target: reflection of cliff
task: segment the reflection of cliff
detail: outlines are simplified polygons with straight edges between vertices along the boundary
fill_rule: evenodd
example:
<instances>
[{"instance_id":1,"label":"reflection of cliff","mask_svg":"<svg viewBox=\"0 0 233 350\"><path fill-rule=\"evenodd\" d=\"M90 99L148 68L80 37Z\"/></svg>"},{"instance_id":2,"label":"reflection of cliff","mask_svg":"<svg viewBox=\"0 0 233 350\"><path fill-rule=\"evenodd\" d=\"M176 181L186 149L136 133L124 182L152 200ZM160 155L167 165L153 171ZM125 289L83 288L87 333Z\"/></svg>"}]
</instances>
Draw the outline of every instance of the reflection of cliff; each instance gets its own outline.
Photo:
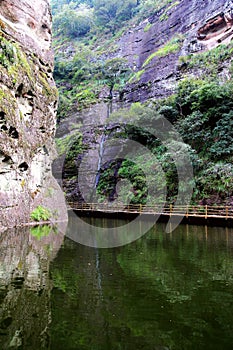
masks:
<instances>
[{"instance_id":1,"label":"reflection of cliff","mask_svg":"<svg viewBox=\"0 0 233 350\"><path fill-rule=\"evenodd\" d=\"M0 242L0 349L14 348L33 349L48 349L49 339L48 329L50 322L50 295L51 283L49 279L49 266L50 262L55 256L63 241L63 235L53 230L45 231L48 235L39 239L33 236L29 228L22 229L10 230L1 235Z\"/></svg>"},{"instance_id":2,"label":"reflection of cliff","mask_svg":"<svg viewBox=\"0 0 233 350\"><path fill-rule=\"evenodd\" d=\"M231 229L190 226L181 225L174 233L168 235L164 234L164 224L157 224L147 235L131 244L115 249L100 250L88 248L66 239L62 248L50 267L55 287L51 293L51 349L106 350L130 349L156 350L231 349L233 337L231 330L233 319L232 291L233 283L232 278L233 266L232 257L233 237ZM102 224L112 223L110 220L102 220Z\"/></svg>"}]
</instances>

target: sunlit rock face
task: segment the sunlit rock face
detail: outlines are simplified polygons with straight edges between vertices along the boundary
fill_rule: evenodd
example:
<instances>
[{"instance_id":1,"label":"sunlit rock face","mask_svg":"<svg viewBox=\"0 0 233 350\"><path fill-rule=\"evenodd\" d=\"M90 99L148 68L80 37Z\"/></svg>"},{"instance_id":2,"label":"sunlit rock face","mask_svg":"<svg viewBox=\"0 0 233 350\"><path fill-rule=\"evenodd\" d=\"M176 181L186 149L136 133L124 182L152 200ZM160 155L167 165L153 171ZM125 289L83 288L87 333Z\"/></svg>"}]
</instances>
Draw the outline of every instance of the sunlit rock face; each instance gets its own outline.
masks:
<instances>
[{"instance_id":1,"label":"sunlit rock face","mask_svg":"<svg viewBox=\"0 0 233 350\"><path fill-rule=\"evenodd\" d=\"M204 25L198 30L197 35L197 39L203 42L210 50L213 46L214 47L223 42L227 43L231 41L233 36L233 5L231 9L231 7L227 10L229 11L222 12L215 16L208 19Z\"/></svg>"},{"instance_id":2,"label":"sunlit rock face","mask_svg":"<svg viewBox=\"0 0 233 350\"><path fill-rule=\"evenodd\" d=\"M1 19L6 26L7 32L25 48L36 54L43 59L44 64L52 63L53 57L51 50L51 14L48 0L41 0L37 1L23 0L19 1L15 0L5 0L0 2L0 9Z\"/></svg>"},{"instance_id":3,"label":"sunlit rock face","mask_svg":"<svg viewBox=\"0 0 233 350\"><path fill-rule=\"evenodd\" d=\"M29 220L30 212L37 206L41 204L51 209L54 215L66 218L66 212L62 193L51 174L51 162L55 155L54 138L56 122L57 92L52 75L53 67L53 56L51 48L51 15L49 5L49 1L45 0L32 1L28 0L5 0L0 2L0 62L1 66L0 75L0 212L0 226L2 230L6 227L13 226Z\"/></svg>"}]
</instances>

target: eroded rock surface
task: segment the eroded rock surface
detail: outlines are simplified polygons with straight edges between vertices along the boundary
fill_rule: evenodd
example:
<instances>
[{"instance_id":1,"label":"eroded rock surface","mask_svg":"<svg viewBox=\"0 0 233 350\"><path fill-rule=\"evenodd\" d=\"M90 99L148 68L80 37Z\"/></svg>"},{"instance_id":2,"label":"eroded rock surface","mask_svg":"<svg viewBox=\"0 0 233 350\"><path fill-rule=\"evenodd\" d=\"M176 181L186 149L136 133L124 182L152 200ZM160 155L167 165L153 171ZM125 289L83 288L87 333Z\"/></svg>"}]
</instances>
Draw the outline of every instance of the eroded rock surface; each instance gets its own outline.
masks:
<instances>
[{"instance_id":1,"label":"eroded rock surface","mask_svg":"<svg viewBox=\"0 0 233 350\"><path fill-rule=\"evenodd\" d=\"M135 80L130 84L128 84L123 92L123 100L130 102L141 101L143 102L151 98L157 98L166 97L172 93L177 85L177 81L181 78L178 68L179 57L208 50L217 46L221 43L229 43L233 37L233 1L204 1L200 0L184 1L174 2L175 5L169 10L163 8L138 26L133 28L128 31L119 39L118 44L119 49L116 55L126 58L135 73ZM154 55L147 65L146 60L173 39L180 41L180 48L173 53L165 55ZM144 29L149 25L149 30Z\"/></svg>"},{"instance_id":2,"label":"eroded rock surface","mask_svg":"<svg viewBox=\"0 0 233 350\"><path fill-rule=\"evenodd\" d=\"M48 0L33 1L25 0L21 1L13 0L0 1L0 62L1 66L0 77L0 213L0 226L2 230L6 227L13 226L28 221L31 211L38 205L45 205L52 211L54 218L62 217L67 218L63 196L59 187L51 174L51 162L55 155L54 138L56 123L57 93L52 74L53 68L53 56L51 48L51 15Z\"/></svg>"}]
</instances>

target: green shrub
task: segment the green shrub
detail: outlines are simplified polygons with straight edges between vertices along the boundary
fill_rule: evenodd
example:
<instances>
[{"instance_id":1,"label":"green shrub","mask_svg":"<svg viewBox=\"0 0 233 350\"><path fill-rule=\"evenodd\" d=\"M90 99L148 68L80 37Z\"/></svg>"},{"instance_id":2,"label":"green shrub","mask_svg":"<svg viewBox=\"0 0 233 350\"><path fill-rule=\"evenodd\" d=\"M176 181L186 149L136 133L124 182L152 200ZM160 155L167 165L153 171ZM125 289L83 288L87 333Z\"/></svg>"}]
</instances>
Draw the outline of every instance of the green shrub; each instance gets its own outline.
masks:
<instances>
[{"instance_id":1,"label":"green shrub","mask_svg":"<svg viewBox=\"0 0 233 350\"><path fill-rule=\"evenodd\" d=\"M221 159L229 156L233 154L233 111L231 111L227 114L223 114L221 119L216 123L216 127L213 130L213 137L214 141L210 149L211 154L212 152L212 157Z\"/></svg>"},{"instance_id":2,"label":"green shrub","mask_svg":"<svg viewBox=\"0 0 233 350\"><path fill-rule=\"evenodd\" d=\"M72 38L83 36L87 34L90 30L92 25L93 19L93 10L87 6L83 5L76 8L74 3L69 4L64 4L60 12L55 15L53 23L54 25L54 31L58 34L64 34Z\"/></svg>"},{"instance_id":3,"label":"green shrub","mask_svg":"<svg viewBox=\"0 0 233 350\"><path fill-rule=\"evenodd\" d=\"M164 45L161 47L155 52L150 55L144 62L142 67L146 67L152 60L155 57L164 57L170 54L178 52L180 50L183 39L182 35L177 35L170 40Z\"/></svg>"},{"instance_id":4,"label":"green shrub","mask_svg":"<svg viewBox=\"0 0 233 350\"><path fill-rule=\"evenodd\" d=\"M218 76L219 70L223 63L231 59L233 50L233 45L232 41L229 45L222 44L211 50L208 50L204 52L179 57L179 62L183 68L185 64L187 70L195 68L201 68L203 78L207 76L211 77L218 80ZM229 70L231 74L232 72L231 66Z\"/></svg>"},{"instance_id":5,"label":"green shrub","mask_svg":"<svg viewBox=\"0 0 233 350\"><path fill-rule=\"evenodd\" d=\"M0 36L0 47L1 45L0 52L0 64L6 68L7 68L14 63L17 58L17 54L15 46L9 41Z\"/></svg>"},{"instance_id":6,"label":"green shrub","mask_svg":"<svg viewBox=\"0 0 233 350\"><path fill-rule=\"evenodd\" d=\"M133 74L128 81L128 83L134 83L139 82L142 76L145 72L145 69L143 69L139 71L134 73Z\"/></svg>"},{"instance_id":7,"label":"green shrub","mask_svg":"<svg viewBox=\"0 0 233 350\"><path fill-rule=\"evenodd\" d=\"M77 154L82 152L83 151L82 134L78 131L73 132L75 133L69 134L61 138L56 138L56 144L58 153L60 156L66 153L66 157L70 160L74 158L73 157L75 154L77 157Z\"/></svg>"},{"instance_id":8,"label":"green shrub","mask_svg":"<svg viewBox=\"0 0 233 350\"><path fill-rule=\"evenodd\" d=\"M149 21L144 28L144 31L145 33L149 31L152 25Z\"/></svg>"},{"instance_id":9,"label":"green shrub","mask_svg":"<svg viewBox=\"0 0 233 350\"><path fill-rule=\"evenodd\" d=\"M219 162L215 164L213 163L209 163L206 169L203 170L199 175L197 179L197 185L199 192L199 196L202 195L202 197L207 198L212 195L218 195L221 199L227 198L233 195L233 180L232 182L233 174L233 165L229 163Z\"/></svg>"},{"instance_id":10,"label":"green shrub","mask_svg":"<svg viewBox=\"0 0 233 350\"><path fill-rule=\"evenodd\" d=\"M86 89L81 91L76 94L76 101L78 105L79 110L80 109L88 107L88 106L97 102L97 98L94 92L88 89Z\"/></svg>"},{"instance_id":11,"label":"green shrub","mask_svg":"<svg viewBox=\"0 0 233 350\"><path fill-rule=\"evenodd\" d=\"M40 221L47 221L51 218L52 214L50 210L40 205L39 206L35 208L32 212L30 216L31 220L39 222Z\"/></svg>"},{"instance_id":12,"label":"green shrub","mask_svg":"<svg viewBox=\"0 0 233 350\"><path fill-rule=\"evenodd\" d=\"M175 1L175 2L171 4L168 8L166 8L164 12L160 17L160 21L164 21L168 19L169 18L168 16L168 12L174 7L180 4L180 1Z\"/></svg>"}]
</instances>

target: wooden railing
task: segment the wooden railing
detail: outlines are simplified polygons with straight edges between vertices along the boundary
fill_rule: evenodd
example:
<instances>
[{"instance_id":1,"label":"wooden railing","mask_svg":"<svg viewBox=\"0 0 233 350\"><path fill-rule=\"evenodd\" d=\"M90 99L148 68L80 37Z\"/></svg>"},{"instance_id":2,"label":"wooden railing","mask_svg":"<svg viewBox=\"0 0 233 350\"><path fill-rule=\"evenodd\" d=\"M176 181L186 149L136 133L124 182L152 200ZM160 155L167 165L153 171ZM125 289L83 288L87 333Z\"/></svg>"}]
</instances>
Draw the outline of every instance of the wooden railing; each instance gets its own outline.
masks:
<instances>
[{"instance_id":1,"label":"wooden railing","mask_svg":"<svg viewBox=\"0 0 233 350\"><path fill-rule=\"evenodd\" d=\"M223 206L191 205L186 206L170 205L165 207L153 205L151 206L138 204L136 205L130 204L125 206L118 204L114 203L88 203L68 202L69 208L80 211L105 212L112 213L117 212L134 213L138 214L142 213L149 214L160 214L171 216L200 217L208 219L212 217L229 219L227 218L233 218L233 206Z\"/></svg>"}]
</instances>

